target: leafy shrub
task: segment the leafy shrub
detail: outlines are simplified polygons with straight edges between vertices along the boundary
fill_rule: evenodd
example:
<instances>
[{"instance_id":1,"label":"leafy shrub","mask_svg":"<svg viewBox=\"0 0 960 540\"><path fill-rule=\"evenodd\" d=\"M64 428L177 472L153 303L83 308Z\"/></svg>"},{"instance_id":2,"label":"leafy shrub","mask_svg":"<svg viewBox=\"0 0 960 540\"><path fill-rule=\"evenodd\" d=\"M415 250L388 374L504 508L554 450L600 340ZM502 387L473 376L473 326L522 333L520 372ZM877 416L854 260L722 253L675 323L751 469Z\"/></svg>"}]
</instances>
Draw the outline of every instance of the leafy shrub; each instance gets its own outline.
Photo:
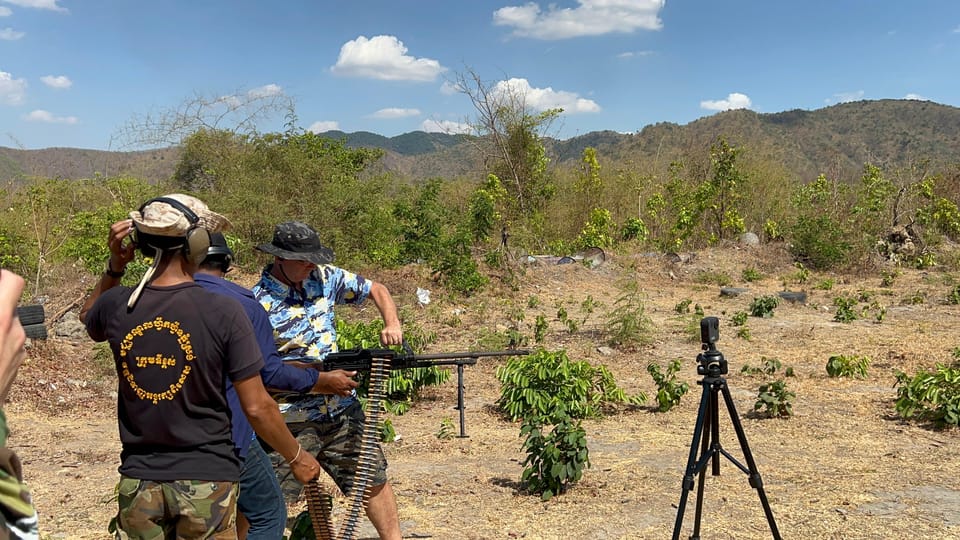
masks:
<instances>
[{"instance_id":1,"label":"leafy shrub","mask_svg":"<svg viewBox=\"0 0 960 540\"><path fill-rule=\"evenodd\" d=\"M527 455L523 463L524 469L520 480L531 492L540 494L543 501L566 492L569 487L580 480L584 469L589 467L589 453L585 434L580 420L576 420L565 414L561 414L553 420L552 429L544 435L546 425L541 418L531 417L524 420L521 429L521 437L525 437L523 448Z\"/></svg>"},{"instance_id":2,"label":"leafy shrub","mask_svg":"<svg viewBox=\"0 0 960 540\"><path fill-rule=\"evenodd\" d=\"M443 440L450 439L455 437L455 430L454 425L452 419L448 417L444 417L441 421L440 427L436 435L437 438Z\"/></svg>"},{"instance_id":3,"label":"leafy shrub","mask_svg":"<svg viewBox=\"0 0 960 540\"><path fill-rule=\"evenodd\" d=\"M854 309L858 302L857 298L847 295L834 297L833 303L836 308L833 320L839 322L849 323L857 319L858 315Z\"/></svg>"},{"instance_id":4,"label":"leafy shrub","mask_svg":"<svg viewBox=\"0 0 960 540\"><path fill-rule=\"evenodd\" d=\"M633 240L646 241L650 234L649 230L640 218L631 217L626 220L623 225L621 231L621 239L625 241Z\"/></svg>"},{"instance_id":5,"label":"leafy shrub","mask_svg":"<svg viewBox=\"0 0 960 540\"><path fill-rule=\"evenodd\" d=\"M766 295L752 300L750 307L750 314L755 317L766 318L773 317L775 308L779 305L779 300L776 296L770 295Z\"/></svg>"},{"instance_id":6,"label":"leafy shrub","mask_svg":"<svg viewBox=\"0 0 960 540\"><path fill-rule=\"evenodd\" d=\"M580 248L594 247L607 248L613 245L614 241L613 236L614 223L609 210L602 208L594 208L591 211L587 222L577 238L576 243Z\"/></svg>"},{"instance_id":7,"label":"leafy shrub","mask_svg":"<svg viewBox=\"0 0 960 540\"><path fill-rule=\"evenodd\" d=\"M856 355L834 355L829 358L825 368L830 377L847 377L866 378L868 368L870 361L868 357Z\"/></svg>"},{"instance_id":8,"label":"leafy shrub","mask_svg":"<svg viewBox=\"0 0 960 540\"><path fill-rule=\"evenodd\" d=\"M606 315L605 331L610 344L617 347L629 347L642 345L647 343L651 340L652 322L645 313L645 306L640 288L636 281L627 284L624 292L614 301L614 309Z\"/></svg>"},{"instance_id":9,"label":"leafy shrub","mask_svg":"<svg viewBox=\"0 0 960 540\"><path fill-rule=\"evenodd\" d=\"M757 269L750 267L744 269L741 273L741 278L746 282L753 282L757 281L762 280L764 276Z\"/></svg>"},{"instance_id":10,"label":"leafy shrub","mask_svg":"<svg viewBox=\"0 0 960 540\"><path fill-rule=\"evenodd\" d=\"M714 284L720 286L729 286L732 282L730 276L723 272L709 271L702 271L697 273L695 280L699 283L708 284Z\"/></svg>"},{"instance_id":11,"label":"leafy shrub","mask_svg":"<svg viewBox=\"0 0 960 540\"><path fill-rule=\"evenodd\" d=\"M846 240L843 226L831 217L823 215L815 216L800 216L791 230L791 241L790 250L793 255L807 262L814 268L823 269L835 268L847 263L852 247Z\"/></svg>"},{"instance_id":12,"label":"leafy shrub","mask_svg":"<svg viewBox=\"0 0 960 540\"><path fill-rule=\"evenodd\" d=\"M645 402L646 396L641 393L629 396L617 386L610 371L603 365L596 367L585 361L570 361L565 351L550 352L541 349L531 355L512 358L496 369L496 375L501 384L501 394L495 405L513 421L534 417L544 418L546 423L553 423L551 415L555 411L561 411L575 418L602 417L603 408L617 403L640 404Z\"/></svg>"},{"instance_id":13,"label":"leafy shrub","mask_svg":"<svg viewBox=\"0 0 960 540\"><path fill-rule=\"evenodd\" d=\"M920 371L912 376L900 371L896 373L897 398L895 402L895 411L905 419L915 419L932 422L939 427L948 426L957 426L960 421L960 368L947 366L938 363L934 371Z\"/></svg>"},{"instance_id":14,"label":"leafy shrub","mask_svg":"<svg viewBox=\"0 0 960 540\"><path fill-rule=\"evenodd\" d=\"M536 343L542 343L546 335L548 327L548 322L543 314L537 315L534 327L534 339Z\"/></svg>"},{"instance_id":15,"label":"leafy shrub","mask_svg":"<svg viewBox=\"0 0 960 540\"><path fill-rule=\"evenodd\" d=\"M746 324L749 314L745 311L736 311L731 318L731 325L736 326L742 326Z\"/></svg>"},{"instance_id":16,"label":"leafy shrub","mask_svg":"<svg viewBox=\"0 0 960 540\"><path fill-rule=\"evenodd\" d=\"M652 377L658 388L657 397L659 412L666 412L678 404L683 395L685 395L689 389L689 384L685 382L677 382L676 375L681 366L681 361L677 359L668 364L665 371L661 371L660 366L654 363L650 363L647 367L647 371Z\"/></svg>"},{"instance_id":17,"label":"leafy shrub","mask_svg":"<svg viewBox=\"0 0 960 540\"><path fill-rule=\"evenodd\" d=\"M679 314L685 314L690 313L690 306L693 300L689 299L685 299L674 306L674 311Z\"/></svg>"},{"instance_id":18,"label":"leafy shrub","mask_svg":"<svg viewBox=\"0 0 960 540\"><path fill-rule=\"evenodd\" d=\"M947 303L955 305L960 303L960 285L955 285L951 290L947 297Z\"/></svg>"},{"instance_id":19,"label":"leafy shrub","mask_svg":"<svg viewBox=\"0 0 960 540\"><path fill-rule=\"evenodd\" d=\"M836 281L832 278L828 278L821 280L818 284L813 287L814 289L827 291L832 289Z\"/></svg>"},{"instance_id":20,"label":"leafy shrub","mask_svg":"<svg viewBox=\"0 0 960 540\"><path fill-rule=\"evenodd\" d=\"M890 287L894 284L895 280L900 274L900 270L895 270L889 271L885 270L881 272L881 287Z\"/></svg>"},{"instance_id":21,"label":"leafy shrub","mask_svg":"<svg viewBox=\"0 0 960 540\"><path fill-rule=\"evenodd\" d=\"M783 367L781 361L776 358L770 358L763 356L761 358L762 366L756 367L745 364L741 369L741 373L747 375L763 375L772 376ZM794 377L794 372L793 368L788 366L784 371L784 376L789 377Z\"/></svg>"},{"instance_id":22,"label":"leafy shrub","mask_svg":"<svg viewBox=\"0 0 960 540\"><path fill-rule=\"evenodd\" d=\"M753 409L757 411L763 409L765 414L770 418L779 417L787 417L792 415L792 401L796 397L795 393L787 389L786 384L783 380L777 380L761 385L758 392L758 398Z\"/></svg>"},{"instance_id":23,"label":"leafy shrub","mask_svg":"<svg viewBox=\"0 0 960 540\"><path fill-rule=\"evenodd\" d=\"M432 270L438 276L440 281L452 290L465 295L469 295L482 290L489 280L479 272L476 261L472 258L471 247L469 241L464 234L458 234L444 241L439 257L434 263Z\"/></svg>"}]
</instances>

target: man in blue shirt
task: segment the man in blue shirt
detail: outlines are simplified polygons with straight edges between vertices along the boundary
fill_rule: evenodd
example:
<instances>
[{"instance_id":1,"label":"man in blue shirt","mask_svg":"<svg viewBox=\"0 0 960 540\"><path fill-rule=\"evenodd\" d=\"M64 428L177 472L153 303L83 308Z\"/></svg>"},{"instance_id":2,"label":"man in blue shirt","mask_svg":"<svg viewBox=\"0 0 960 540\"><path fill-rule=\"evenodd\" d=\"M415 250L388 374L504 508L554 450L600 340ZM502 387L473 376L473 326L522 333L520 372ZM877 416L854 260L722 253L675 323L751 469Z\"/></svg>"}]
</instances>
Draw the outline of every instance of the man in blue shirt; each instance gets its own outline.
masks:
<instances>
[{"instance_id":1,"label":"man in blue shirt","mask_svg":"<svg viewBox=\"0 0 960 540\"><path fill-rule=\"evenodd\" d=\"M329 353L338 351L334 306L343 304L358 305L370 299L377 308L384 324L380 339L382 345L401 345L403 338L402 327L394 300L385 285L333 265L333 251L321 244L317 232L306 223L291 221L276 225L272 243L258 245L257 249L274 256L274 261L263 270L260 281L253 288L254 294L268 314L278 345L293 360L320 362ZM290 430L296 435L306 451L313 453L344 494L351 494L362 448L360 442L366 419L356 395L294 396L280 407ZM386 474L387 462L379 444L372 452L371 477L365 492L367 516L382 540L398 540L402 538L395 495ZM292 498L299 493L300 487L288 481L289 471L278 458L274 464L281 478L285 495Z\"/></svg>"},{"instance_id":2,"label":"man in blue shirt","mask_svg":"<svg viewBox=\"0 0 960 540\"><path fill-rule=\"evenodd\" d=\"M357 384L352 378L356 373L339 370L321 373L312 368L304 369L283 363L276 350L272 327L266 313L251 291L225 279L234 255L222 234L214 233L210 235L210 246L194 277L195 282L208 291L234 298L239 301L254 327L254 334L265 362L260 372L265 387L272 390L282 390L301 394L306 392L325 394L350 395ZM274 473L271 461L254 435L254 431L244 415L232 385L228 385L227 398L232 411L232 438L242 463L240 482L240 494L237 502L238 510L248 523L238 525L239 538L251 540L280 540L283 536L286 523L286 508L278 480Z\"/></svg>"}]
</instances>

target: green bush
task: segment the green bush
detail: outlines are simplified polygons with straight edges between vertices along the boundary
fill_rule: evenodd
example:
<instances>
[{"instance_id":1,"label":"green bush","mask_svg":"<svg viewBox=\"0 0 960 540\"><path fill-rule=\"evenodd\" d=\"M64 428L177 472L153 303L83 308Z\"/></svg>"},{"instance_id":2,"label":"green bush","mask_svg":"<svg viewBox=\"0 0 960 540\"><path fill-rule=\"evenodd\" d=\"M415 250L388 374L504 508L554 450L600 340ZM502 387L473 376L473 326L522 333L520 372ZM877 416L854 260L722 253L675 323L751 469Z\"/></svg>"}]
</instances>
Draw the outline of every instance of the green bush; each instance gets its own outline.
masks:
<instances>
[{"instance_id":1,"label":"green bush","mask_svg":"<svg viewBox=\"0 0 960 540\"><path fill-rule=\"evenodd\" d=\"M766 295L752 300L750 307L750 314L755 317L766 318L773 317L775 308L779 305L779 300L776 296Z\"/></svg>"},{"instance_id":2,"label":"green bush","mask_svg":"<svg viewBox=\"0 0 960 540\"><path fill-rule=\"evenodd\" d=\"M848 295L834 297L833 303L836 308L833 320L837 322L841 322L848 323L858 319L858 315L854 309L858 303L858 299Z\"/></svg>"},{"instance_id":3,"label":"green bush","mask_svg":"<svg viewBox=\"0 0 960 540\"><path fill-rule=\"evenodd\" d=\"M960 421L960 367L952 367L938 363L933 371L922 370L911 376L899 371L896 374L897 398L895 402L895 410L903 419L915 419L932 422L939 427L948 426L957 426Z\"/></svg>"},{"instance_id":4,"label":"green bush","mask_svg":"<svg viewBox=\"0 0 960 540\"><path fill-rule=\"evenodd\" d=\"M585 361L570 361L565 351L550 352L541 349L531 355L512 358L496 369L496 375L501 384L501 394L496 403L497 407L513 421L530 417L542 417L545 423L554 423L552 415L557 410L576 418L601 417L604 408L617 404L643 404L647 397L643 394L627 395L616 383L606 366L595 367Z\"/></svg>"},{"instance_id":5,"label":"green bush","mask_svg":"<svg viewBox=\"0 0 960 540\"><path fill-rule=\"evenodd\" d=\"M636 240L643 242L647 240L650 234L649 230L640 218L631 217L626 220L621 230L621 239L625 241Z\"/></svg>"},{"instance_id":6,"label":"green bush","mask_svg":"<svg viewBox=\"0 0 960 540\"><path fill-rule=\"evenodd\" d=\"M579 419L575 420L568 415L554 412L552 421L552 429L544 435L545 424L542 418L532 416L524 420L521 429L521 437L526 437L522 447L527 456L524 461L521 481L531 492L539 494L544 501L566 492L569 487L580 480L584 469L590 466L586 436Z\"/></svg>"},{"instance_id":7,"label":"green bush","mask_svg":"<svg viewBox=\"0 0 960 540\"><path fill-rule=\"evenodd\" d=\"M606 315L605 331L610 345L617 347L631 347L643 345L649 343L652 338L652 322L646 314L642 293L637 282L633 281L627 284L624 291L614 302L614 309Z\"/></svg>"},{"instance_id":8,"label":"green bush","mask_svg":"<svg viewBox=\"0 0 960 540\"><path fill-rule=\"evenodd\" d=\"M869 357L857 355L834 355L829 358L826 366L826 370L829 376L837 378L842 377L866 378L870 361Z\"/></svg>"},{"instance_id":9,"label":"green bush","mask_svg":"<svg viewBox=\"0 0 960 540\"><path fill-rule=\"evenodd\" d=\"M773 375L782 368L782 362L778 359L761 356L762 366L756 367L745 364L741 369L741 373L747 375L762 375L771 376ZM787 366L784 371L784 376L789 377L794 377L794 368Z\"/></svg>"},{"instance_id":10,"label":"green bush","mask_svg":"<svg viewBox=\"0 0 960 540\"><path fill-rule=\"evenodd\" d=\"M754 268L750 267L744 269L741 273L741 278L746 282L753 282L758 281L763 279L764 275Z\"/></svg>"},{"instance_id":11,"label":"green bush","mask_svg":"<svg viewBox=\"0 0 960 540\"><path fill-rule=\"evenodd\" d=\"M658 412L666 412L675 406L678 405L683 395L685 395L689 389L689 384L685 382L677 382L676 375L682 365L680 359L675 359L667 365L666 369L663 372L658 364L650 363L647 367L647 371L652 377L658 388L657 396L658 408Z\"/></svg>"},{"instance_id":12,"label":"green bush","mask_svg":"<svg viewBox=\"0 0 960 540\"><path fill-rule=\"evenodd\" d=\"M771 418L778 417L786 417L792 415L792 401L796 397L795 393L787 389L786 384L783 380L775 380L759 386L758 397L753 410L758 411L762 409L767 416Z\"/></svg>"}]
</instances>

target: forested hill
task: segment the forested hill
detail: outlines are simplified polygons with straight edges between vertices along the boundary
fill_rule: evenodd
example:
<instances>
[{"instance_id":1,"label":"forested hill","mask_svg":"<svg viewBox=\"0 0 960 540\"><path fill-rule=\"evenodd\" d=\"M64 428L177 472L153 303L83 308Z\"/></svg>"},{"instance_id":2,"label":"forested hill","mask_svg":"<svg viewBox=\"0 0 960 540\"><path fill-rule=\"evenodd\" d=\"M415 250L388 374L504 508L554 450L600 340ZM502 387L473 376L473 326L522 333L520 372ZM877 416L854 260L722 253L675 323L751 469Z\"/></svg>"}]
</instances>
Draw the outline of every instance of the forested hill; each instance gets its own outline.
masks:
<instances>
[{"instance_id":1,"label":"forested hill","mask_svg":"<svg viewBox=\"0 0 960 540\"><path fill-rule=\"evenodd\" d=\"M626 165L655 160L663 164L693 153L701 154L720 136L751 153L780 164L797 178L811 179L821 172L847 176L857 174L867 162L882 166L899 165L927 160L938 168L960 163L960 108L919 100L880 100L845 103L811 111L795 110L776 113L758 113L747 110L721 112L684 125L663 122L648 126L631 135L602 130L562 141L550 139L546 142L554 163L562 165L579 159L585 147L595 147L601 163ZM177 148L137 152L112 152L65 148L22 150L0 147L0 180L5 182L29 176L77 178L124 173L155 180L171 175L177 161ZM410 178L448 177L477 173L479 163L469 136L414 132L390 138L367 132L345 133L333 130L322 135L344 140L348 146L384 148L384 168Z\"/></svg>"}]
</instances>

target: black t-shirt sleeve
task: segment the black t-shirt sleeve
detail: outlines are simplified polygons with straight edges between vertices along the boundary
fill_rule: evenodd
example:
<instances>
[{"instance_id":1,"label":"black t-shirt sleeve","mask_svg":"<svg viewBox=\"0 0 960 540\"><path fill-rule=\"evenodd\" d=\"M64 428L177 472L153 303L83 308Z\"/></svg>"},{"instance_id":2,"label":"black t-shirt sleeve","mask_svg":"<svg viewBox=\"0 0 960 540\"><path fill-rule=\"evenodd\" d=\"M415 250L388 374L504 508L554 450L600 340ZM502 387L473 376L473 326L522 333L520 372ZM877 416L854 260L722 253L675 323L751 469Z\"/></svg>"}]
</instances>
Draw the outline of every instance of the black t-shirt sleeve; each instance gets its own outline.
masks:
<instances>
[{"instance_id":1,"label":"black t-shirt sleeve","mask_svg":"<svg viewBox=\"0 0 960 540\"><path fill-rule=\"evenodd\" d=\"M103 292L97 299L85 317L85 325L89 336L96 342L102 342L107 340L107 324L106 315L112 313L116 313L116 307L118 300L127 298L125 292L129 292L129 287L116 287Z\"/></svg>"}]
</instances>

